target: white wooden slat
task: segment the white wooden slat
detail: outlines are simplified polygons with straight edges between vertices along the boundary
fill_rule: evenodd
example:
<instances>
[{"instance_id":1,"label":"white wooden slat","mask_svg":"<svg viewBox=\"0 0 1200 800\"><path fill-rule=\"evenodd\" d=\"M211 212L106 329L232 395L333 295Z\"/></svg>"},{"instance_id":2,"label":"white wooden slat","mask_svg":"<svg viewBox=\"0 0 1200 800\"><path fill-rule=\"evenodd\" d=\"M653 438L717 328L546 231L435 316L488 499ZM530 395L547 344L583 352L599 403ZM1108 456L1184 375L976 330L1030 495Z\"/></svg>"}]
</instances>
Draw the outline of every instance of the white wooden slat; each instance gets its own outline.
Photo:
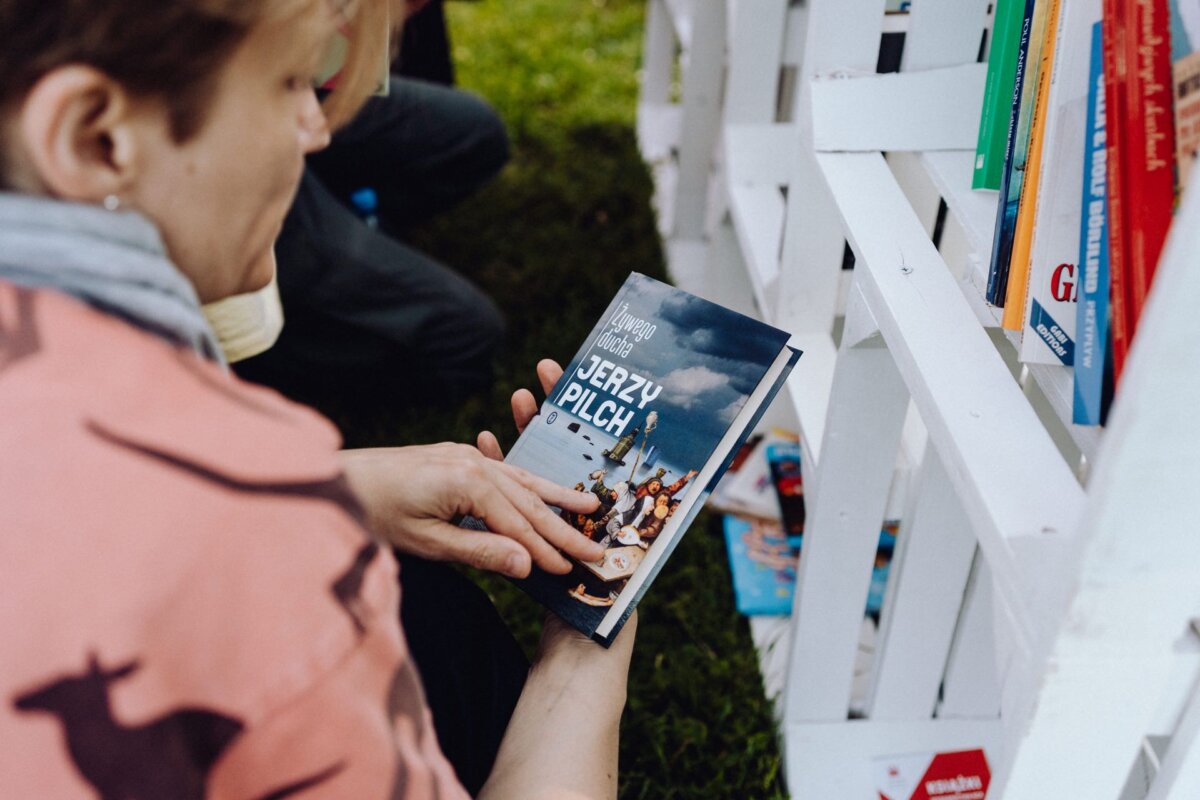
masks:
<instances>
[{"instance_id":1,"label":"white wooden slat","mask_svg":"<svg viewBox=\"0 0 1200 800\"><path fill-rule=\"evenodd\" d=\"M991 0L913 0L909 15L909 29L906 35L901 68L905 71L923 70L976 62ZM973 108L963 109L961 115L975 120L977 128L980 105Z\"/></svg>"},{"instance_id":2,"label":"white wooden slat","mask_svg":"<svg viewBox=\"0 0 1200 800\"><path fill-rule=\"evenodd\" d=\"M944 461L991 565L996 587L1007 597L1029 603L1038 574L1015 563L1013 543L1022 537L1035 543L1071 537L1082 509L1083 493L972 313L879 154L821 154L817 157L857 255L856 272L935 444ZM1014 609L1027 631L1036 628L1031 609Z\"/></svg>"},{"instance_id":3,"label":"white wooden slat","mask_svg":"<svg viewBox=\"0 0 1200 800\"><path fill-rule=\"evenodd\" d=\"M793 333L793 344L805 353L789 377L788 386L798 420L805 467L809 467L809 474L814 474L820 458L821 441L825 426L837 357L837 350L829 334L811 333Z\"/></svg>"},{"instance_id":4,"label":"white wooden slat","mask_svg":"<svg viewBox=\"0 0 1200 800\"><path fill-rule=\"evenodd\" d=\"M1179 724L1169 744L1157 776L1144 800L1193 800L1200 795L1200 687L1194 687Z\"/></svg>"},{"instance_id":5,"label":"white wooden slat","mask_svg":"<svg viewBox=\"0 0 1200 800\"><path fill-rule=\"evenodd\" d=\"M790 184L792 180L792 169L796 159L799 143L799 129L793 124L773 123L769 124L736 124L726 125L723 130L723 141L729 184L765 184L778 187Z\"/></svg>"},{"instance_id":6,"label":"white wooden slat","mask_svg":"<svg viewBox=\"0 0 1200 800\"><path fill-rule=\"evenodd\" d=\"M1200 427L1194 419L1200 401L1200 373L1189 367L1200 361L1200 329L1195 325L1194 310L1200 299L1200 274L1194 268L1200 242L1200 192L1185 194L1142 315L1089 490L1089 501L1076 546L1080 565L1062 581L1070 601L1046 609L1065 620L1050 649L1040 652L1042 676L1014 721L1028 724L1008 782L1015 796L1036 786L1040 792L1066 791L1068 777L1074 781L1069 790L1083 797L1114 797L1123 783L1124 772L1171 676L1173 644L1183 636L1200 602L1200 581L1196 581L1196 564L1200 562L1200 537L1195 536L1193 496L1200 479ZM1088 725L1094 719L1105 719L1104 726ZM1075 733L1064 741L1063 730Z\"/></svg>"},{"instance_id":7,"label":"white wooden slat","mask_svg":"<svg viewBox=\"0 0 1200 800\"><path fill-rule=\"evenodd\" d=\"M638 107L637 124L639 145L644 160L652 163L670 157L680 139L682 120L682 109L675 104L651 102L641 102Z\"/></svg>"},{"instance_id":8,"label":"white wooden slat","mask_svg":"<svg viewBox=\"0 0 1200 800\"><path fill-rule=\"evenodd\" d=\"M788 4L785 0L728 0L730 23L724 118L725 124L774 123L785 30L785 22Z\"/></svg>"},{"instance_id":9,"label":"white wooden slat","mask_svg":"<svg viewBox=\"0 0 1200 800\"><path fill-rule=\"evenodd\" d=\"M806 87L816 75L834 71L873 72L878 58L885 0L839 0L835 3L812 3L808 13L803 61L799 74L801 110L808 107ZM801 111L800 118L807 116Z\"/></svg>"},{"instance_id":10,"label":"white wooden slat","mask_svg":"<svg viewBox=\"0 0 1200 800\"><path fill-rule=\"evenodd\" d=\"M724 2L716 0L696 2L692 15L690 56L683 70L681 93L682 116L681 129L683 133L678 148L678 178L671 231L672 235L687 239L697 239L703 237L708 194L708 181L710 166L716 144L721 111L721 86L724 62L725 32Z\"/></svg>"},{"instance_id":11,"label":"white wooden slat","mask_svg":"<svg viewBox=\"0 0 1200 800\"><path fill-rule=\"evenodd\" d=\"M643 103L665 104L670 102L671 72L675 57L675 39L669 13L664 0L648 0L644 31L641 84L639 101Z\"/></svg>"},{"instance_id":12,"label":"white wooden slat","mask_svg":"<svg viewBox=\"0 0 1200 800\"><path fill-rule=\"evenodd\" d=\"M999 720L934 720L899 722L878 722L867 719L848 722L819 724L791 724L786 727L786 774L790 796L798 800L855 800L880 796L875 784L876 759L889 756L956 751L978 748L984 749L989 763L994 765L1003 759Z\"/></svg>"},{"instance_id":13,"label":"white wooden slat","mask_svg":"<svg viewBox=\"0 0 1200 800\"><path fill-rule=\"evenodd\" d=\"M898 151L885 153L885 158L898 184L913 208L924 230L932 237L935 227L941 199L939 192L922 166L919 153Z\"/></svg>"},{"instance_id":14,"label":"white wooden slat","mask_svg":"<svg viewBox=\"0 0 1200 800\"><path fill-rule=\"evenodd\" d=\"M999 689L996 669L991 580L986 562L977 551L974 569L960 613L958 625L946 668L941 701L936 715L940 718L982 718L999 716Z\"/></svg>"},{"instance_id":15,"label":"white wooden slat","mask_svg":"<svg viewBox=\"0 0 1200 800\"><path fill-rule=\"evenodd\" d=\"M699 291L693 293L724 305L754 318L766 320L762 312L762 302L759 295L760 287L756 286L749 268L742 259L743 253L731 224L725 223L715 227L707 242L696 243L703 249L702 266L694 284ZM678 247L674 242L671 247ZM678 264L678 254L675 259Z\"/></svg>"},{"instance_id":16,"label":"white wooden slat","mask_svg":"<svg viewBox=\"0 0 1200 800\"><path fill-rule=\"evenodd\" d=\"M911 73L852 75L820 73L812 83L812 121L814 146L818 152L916 151L961 150L975 147L978 131L978 120L963 114L963 108L980 106L986 74L986 64L970 64Z\"/></svg>"},{"instance_id":17,"label":"white wooden slat","mask_svg":"<svg viewBox=\"0 0 1200 800\"><path fill-rule=\"evenodd\" d=\"M962 226L972 249L986 265L990 257L999 193L990 191L978 191L971 189L974 152L973 146L970 150L952 151L923 152L920 157L932 180L947 203L948 211Z\"/></svg>"},{"instance_id":18,"label":"white wooden slat","mask_svg":"<svg viewBox=\"0 0 1200 800\"><path fill-rule=\"evenodd\" d=\"M874 691L867 715L876 720L926 719L933 716L976 547L969 524L936 451L930 448L925 455L915 487L916 497L898 535L897 548L890 570L888 600L882 614Z\"/></svg>"},{"instance_id":19,"label":"white wooden slat","mask_svg":"<svg viewBox=\"0 0 1200 800\"><path fill-rule=\"evenodd\" d=\"M779 274L779 257L785 210L782 194L777 187L770 185L735 185L730 187L730 215L760 307L773 314L775 285Z\"/></svg>"},{"instance_id":20,"label":"white wooden slat","mask_svg":"<svg viewBox=\"0 0 1200 800\"><path fill-rule=\"evenodd\" d=\"M909 397L888 352L877 335L852 348L844 337L837 359L819 461L812 480L806 482L807 516L793 611L794 622L789 682L785 695L785 717L789 722L842 720L847 717L860 622L864 612L874 556ZM847 318L847 331L864 330L860 317L870 313L861 299L855 303L853 291Z\"/></svg>"},{"instance_id":21,"label":"white wooden slat","mask_svg":"<svg viewBox=\"0 0 1200 800\"><path fill-rule=\"evenodd\" d=\"M685 52L692 47L694 16L701 11L707 0L662 0L675 38L679 41L681 47Z\"/></svg>"}]
</instances>

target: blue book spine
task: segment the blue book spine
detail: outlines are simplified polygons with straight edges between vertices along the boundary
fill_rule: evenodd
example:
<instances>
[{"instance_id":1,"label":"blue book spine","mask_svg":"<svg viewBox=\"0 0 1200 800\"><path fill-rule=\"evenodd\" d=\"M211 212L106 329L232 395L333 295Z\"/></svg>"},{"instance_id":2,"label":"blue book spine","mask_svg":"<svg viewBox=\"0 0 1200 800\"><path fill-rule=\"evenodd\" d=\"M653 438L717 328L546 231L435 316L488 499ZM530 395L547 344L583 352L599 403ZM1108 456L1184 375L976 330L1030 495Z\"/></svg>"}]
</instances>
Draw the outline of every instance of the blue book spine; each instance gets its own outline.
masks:
<instances>
[{"instance_id":1,"label":"blue book spine","mask_svg":"<svg viewBox=\"0 0 1200 800\"><path fill-rule=\"evenodd\" d=\"M1102 424L1106 402L1106 363L1108 351L1109 307L1109 242L1107 222L1107 162L1103 60L1100 22L1093 25L1085 143L1079 264L1082 268L1081 298L1077 306L1077 330L1074 375L1073 423L1083 425Z\"/></svg>"},{"instance_id":2,"label":"blue book spine","mask_svg":"<svg viewBox=\"0 0 1200 800\"><path fill-rule=\"evenodd\" d=\"M987 302L995 306L1003 306L1007 288L1007 276L1015 230L1018 204L1006 202L1010 195L1017 141L1017 134L1023 89L1028 68L1028 54L1035 9L1037 0L1026 0L1024 18L1022 26L1005 153L1005 160L998 197L997 218L994 235L986 295Z\"/></svg>"}]
</instances>

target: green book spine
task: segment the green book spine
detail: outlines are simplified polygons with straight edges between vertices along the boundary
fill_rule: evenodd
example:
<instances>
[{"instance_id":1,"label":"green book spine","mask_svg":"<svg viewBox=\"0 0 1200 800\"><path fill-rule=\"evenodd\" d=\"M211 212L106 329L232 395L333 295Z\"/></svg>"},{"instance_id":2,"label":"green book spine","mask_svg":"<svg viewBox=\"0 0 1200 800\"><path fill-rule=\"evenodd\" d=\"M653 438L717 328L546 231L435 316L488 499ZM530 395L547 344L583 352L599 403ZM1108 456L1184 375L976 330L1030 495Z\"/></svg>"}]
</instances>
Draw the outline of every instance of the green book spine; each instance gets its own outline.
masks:
<instances>
[{"instance_id":1,"label":"green book spine","mask_svg":"<svg viewBox=\"0 0 1200 800\"><path fill-rule=\"evenodd\" d=\"M1012 107L1012 98L1025 4L1022 0L996 0L996 5L972 184L972 188L998 190L1001 184L1001 178L1004 167L1009 117Z\"/></svg>"}]
</instances>

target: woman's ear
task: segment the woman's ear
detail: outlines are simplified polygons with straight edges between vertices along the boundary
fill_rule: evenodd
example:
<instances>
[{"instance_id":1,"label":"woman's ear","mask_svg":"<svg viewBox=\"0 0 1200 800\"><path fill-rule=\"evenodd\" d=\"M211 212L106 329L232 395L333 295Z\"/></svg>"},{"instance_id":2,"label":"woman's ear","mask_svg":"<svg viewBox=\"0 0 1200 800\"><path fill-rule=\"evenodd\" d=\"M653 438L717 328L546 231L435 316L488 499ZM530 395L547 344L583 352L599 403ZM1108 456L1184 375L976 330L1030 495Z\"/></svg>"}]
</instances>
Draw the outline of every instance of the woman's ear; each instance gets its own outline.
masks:
<instances>
[{"instance_id":1,"label":"woman's ear","mask_svg":"<svg viewBox=\"0 0 1200 800\"><path fill-rule=\"evenodd\" d=\"M131 99L121 86L101 71L82 65L69 65L50 71L38 81L25 98L18 117L18 147L33 169L32 176L47 193L61 198L96 203L109 195L119 195L133 181L138 128Z\"/></svg>"}]
</instances>

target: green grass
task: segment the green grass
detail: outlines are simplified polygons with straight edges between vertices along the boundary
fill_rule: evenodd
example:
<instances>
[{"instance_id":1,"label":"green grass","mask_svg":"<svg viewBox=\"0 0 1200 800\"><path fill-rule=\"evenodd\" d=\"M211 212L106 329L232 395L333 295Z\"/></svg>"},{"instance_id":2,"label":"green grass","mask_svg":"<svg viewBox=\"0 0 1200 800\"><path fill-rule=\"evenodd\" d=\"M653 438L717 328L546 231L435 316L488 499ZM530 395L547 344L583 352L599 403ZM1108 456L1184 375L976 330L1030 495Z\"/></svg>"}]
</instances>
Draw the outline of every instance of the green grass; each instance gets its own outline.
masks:
<instances>
[{"instance_id":1,"label":"green grass","mask_svg":"<svg viewBox=\"0 0 1200 800\"><path fill-rule=\"evenodd\" d=\"M448 5L460 85L486 97L506 120L514 147L513 161L493 184L460 208L414 233L414 242L473 279L498 301L510 321L509 344L498 365L495 391L451 413L431 413L419 420L342 424L353 444L450 440L469 441L483 427L496 431L507 446L514 437L506 399L515 387L532 385L535 361L546 356L567 362L630 270L665 278L661 248L650 204L651 181L636 148L634 124L644 0L485 0ZM621 743L621 798L782 798L779 752L746 622L734 610L722 539L702 514L640 607L640 624ZM529 651L533 650L541 609L503 580L477 575Z\"/></svg>"}]
</instances>

